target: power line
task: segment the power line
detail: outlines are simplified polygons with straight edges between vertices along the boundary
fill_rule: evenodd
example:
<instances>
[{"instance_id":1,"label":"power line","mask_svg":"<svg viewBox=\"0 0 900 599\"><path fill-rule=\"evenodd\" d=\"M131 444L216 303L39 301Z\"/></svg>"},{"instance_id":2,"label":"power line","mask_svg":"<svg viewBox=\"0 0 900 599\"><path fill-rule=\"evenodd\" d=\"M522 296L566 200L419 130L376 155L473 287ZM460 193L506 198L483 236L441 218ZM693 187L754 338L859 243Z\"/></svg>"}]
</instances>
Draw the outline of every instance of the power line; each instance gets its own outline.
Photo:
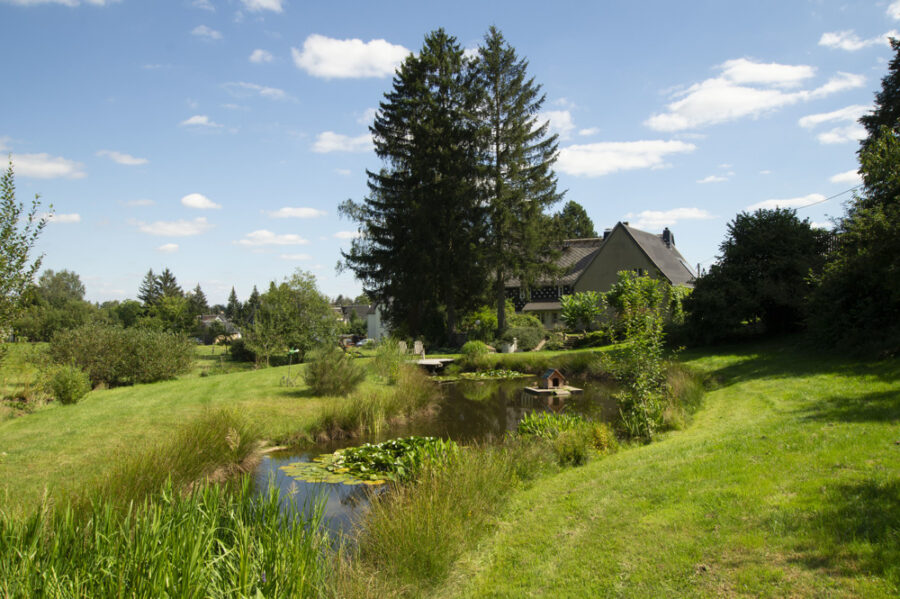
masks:
<instances>
[{"instance_id":1,"label":"power line","mask_svg":"<svg viewBox=\"0 0 900 599\"><path fill-rule=\"evenodd\" d=\"M860 184L838 193L818 201L798 207L794 210L800 210L814 206L828 201L859 189L864 185ZM698 268L701 265L716 259L716 255L703 261L697 263Z\"/></svg>"}]
</instances>

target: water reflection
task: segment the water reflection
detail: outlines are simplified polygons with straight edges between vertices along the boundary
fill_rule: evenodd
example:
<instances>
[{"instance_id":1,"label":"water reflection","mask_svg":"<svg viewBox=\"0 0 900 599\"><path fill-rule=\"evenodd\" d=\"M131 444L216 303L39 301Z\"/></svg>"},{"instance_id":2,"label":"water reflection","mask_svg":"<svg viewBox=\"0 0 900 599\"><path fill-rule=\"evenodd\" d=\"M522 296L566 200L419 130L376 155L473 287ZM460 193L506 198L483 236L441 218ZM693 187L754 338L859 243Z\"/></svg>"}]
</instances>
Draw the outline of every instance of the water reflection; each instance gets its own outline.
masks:
<instances>
[{"instance_id":1,"label":"water reflection","mask_svg":"<svg viewBox=\"0 0 900 599\"><path fill-rule=\"evenodd\" d=\"M380 435L312 448L306 451L281 452L265 456L254 477L259 489L266 489L270 480L281 489L283 509L312 510L313 502L320 497L324 501L328 530L336 535L349 534L368 508L368 492L382 492L386 487L352 486L328 483L313 483L297 480L285 474L279 467L293 463L309 461L323 453L330 453L343 446L382 441L388 438L413 435L434 436L452 439L462 443L489 442L515 430L519 422L530 412L565 412L585 415L596 420L613 421L618 413L610 385L596 382L578 382L585 392L566 397L534 396L522 390L532 382L529 378L503 381L467 381L441 385L442 397L434 411Z\"/></svg>"}]
</instances>

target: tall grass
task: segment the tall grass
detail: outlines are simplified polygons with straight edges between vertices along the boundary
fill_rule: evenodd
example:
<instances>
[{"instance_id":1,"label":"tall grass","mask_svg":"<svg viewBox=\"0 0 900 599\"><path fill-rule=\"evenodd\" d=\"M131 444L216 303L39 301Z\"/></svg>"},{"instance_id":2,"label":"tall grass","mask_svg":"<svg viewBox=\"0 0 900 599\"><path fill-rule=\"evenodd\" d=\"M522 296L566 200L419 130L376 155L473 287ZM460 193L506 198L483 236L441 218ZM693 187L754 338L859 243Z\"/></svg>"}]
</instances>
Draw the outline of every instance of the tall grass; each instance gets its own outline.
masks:
<instances>
[{"instance_id":1,"label":"tall grass","mask_svg":"<svg viewBox=\"0 0 900 599\"><path fill-rule=\"evenodd\" d=\"M218 483L253 468L259 437L249 421L230 410L209 410L175 431L169 439L148 447L138 447L115 460L91 483L81 489L70 489L62 494L72 503L83 508L98 500L110 505L125 506L134 501L139 501L155 493L169 481L178 491L184 491L207 479Z\"/></svg>"},{"instance_id":2,"label":"tall grass","mask_svg":"<svg viewBox=\"0 0 900 599\"><path fill-rule=\"evenodd\" d=\"M356 436L367 433L378 434L393 418L401 416L410 416L439 398L439 391L436 385L415 365L400 365L395 384L379 390L356 394L344 399L336 399L322 408L308 429L322 440Z\"/></svg>"},{"instance_id":3,"label":"tall grass","mask_svg":"<svg viewBox=\"0 0 900 599\"><path fill-rule=\"evenodd\" d=\"M397 487L390 492L374 496L364 523L359 531L356 548L341 562L334 582L333 595L341 597L382 597L403 594L424 595L447 577L455 561L481 538L490 532L494 517L504 504L502 500L524 481L532 479L538 472L556 468L542 443L511 441L498 446L466 447L455 458L437 467L425 467L414 483Z\"/></svg>"},{"instance_id":4,"label":"tall grass","mask_svg":"<svg viewBox=\"0 0 900 599\"><path fill-rule=\"evenodd\" d=\"M323 586L327 572L324 560L327 539L320 531L322 520L321 505L305 520L300 509L283 511L276 486L262 497L256 496L248 476L231 491L221 486L201 485L185 496L170 482L158 494L139 503L131 504L124 513L104 500L93 502L88 513L80 513L68 507L54 510L47 505L23 521L0 510L0 597L83 597L316 597Z\"/></svg>"}]
</instances>

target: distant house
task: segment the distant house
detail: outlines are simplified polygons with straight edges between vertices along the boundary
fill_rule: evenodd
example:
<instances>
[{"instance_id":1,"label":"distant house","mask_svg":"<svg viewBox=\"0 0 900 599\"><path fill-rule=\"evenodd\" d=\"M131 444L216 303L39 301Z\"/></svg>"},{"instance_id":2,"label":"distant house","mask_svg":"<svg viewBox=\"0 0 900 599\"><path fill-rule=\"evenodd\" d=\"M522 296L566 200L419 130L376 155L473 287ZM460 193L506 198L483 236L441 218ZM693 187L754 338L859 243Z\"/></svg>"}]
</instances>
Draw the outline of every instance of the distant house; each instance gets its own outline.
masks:
<instances>
[{"instance_id":1,"label":"distant house","mask_svg":"<svg viewBox=\"0 0 900 599\"><path fill-rule=\"evenodd\" d=\"M540 281L528 288L515 278L506 282L506 295L514 304L517 311L533 314L539 318L545 326L551 327L560 322L561 305L560 297L578 292L588 291L607 292L617 280L619 271L631 271L666 280L671 284L692 287L696 276L688 263L675 247L674 237L668 228L658 235L633 228L626 222L619 222L611 229L606 230L602 238L574 239L564 241L561 254L556 263L561 272L558 276Z\"/></svg>"},{"instance_id":2,"label":"distant house","mask_svg":"<svg viewBox=\"0 0 900 599\"><path fill-rule=\"evenodd\" d=\"M219 323L223 328L226 336L231 339L241 339L241 331L222 313L215 314L209 314L199 315L198 318L201 324L207 329L215 323Z\"/></svg>"},{"instance_id":3,"label":"distant house","mask_svg":"<svg viewBox=\"0 0 900 599\"><path fill-rule=\"evenodd\" d=\"M357 319L361 321L367 321L367 315L371 312L372 306L365 304L352 304L348 305L340 306L341 316L342 320L346 323L349 323L353 318L352 314L355 314Z\"/></svg>"},{"instance_id":4,"label":"distant house","mask_svg":"<svg viewBox=\"0 0 900 599\"><path fill-rule=\"evenodd\" d=\"M379 303L370 308L366 317L367 323L367 337L378 342L390 335L390 330L384 316L383 308Z\"/></svg>"}]
</instances>

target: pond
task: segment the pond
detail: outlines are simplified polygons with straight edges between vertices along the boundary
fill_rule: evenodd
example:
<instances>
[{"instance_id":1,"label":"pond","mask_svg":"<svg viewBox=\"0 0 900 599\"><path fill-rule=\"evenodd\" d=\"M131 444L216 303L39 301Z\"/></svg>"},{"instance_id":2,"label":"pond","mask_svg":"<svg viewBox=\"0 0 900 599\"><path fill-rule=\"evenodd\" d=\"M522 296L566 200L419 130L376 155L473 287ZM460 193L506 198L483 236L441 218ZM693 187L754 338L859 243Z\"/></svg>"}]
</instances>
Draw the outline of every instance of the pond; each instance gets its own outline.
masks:
<instances>
[{"instance_id":1,"label":"pond","mask_svg":"<svg viewBox=\"0 0 900 599\"><path fill-rule=\"evenodd\" d=\"M533 377L499 381L464 381L441 384L442 397L431 411L383 434L316 446L305 450L292 450L273 453L264 457L255 474L255 480L259 489L266 489L270 481L281 489L284 508L311 510L316 500L324 501L328 530L335 535L349 533L366 510L368 493L374 488L363 485L354 486L328 483L311 483L291 478L282 468L297 462L307 462L324 453L330 453L343 447L410 435L431 436L454 440L463 444L496 441L515 429L526 413L563 411L585 415L595 420L612 421L618 416L618 408L612 396L613 388L610 384L592 381L576 381L572 384L585 391L568 397L546 397L527 394L522 389L534 383Z\"/></svg>"}]
</instances>

